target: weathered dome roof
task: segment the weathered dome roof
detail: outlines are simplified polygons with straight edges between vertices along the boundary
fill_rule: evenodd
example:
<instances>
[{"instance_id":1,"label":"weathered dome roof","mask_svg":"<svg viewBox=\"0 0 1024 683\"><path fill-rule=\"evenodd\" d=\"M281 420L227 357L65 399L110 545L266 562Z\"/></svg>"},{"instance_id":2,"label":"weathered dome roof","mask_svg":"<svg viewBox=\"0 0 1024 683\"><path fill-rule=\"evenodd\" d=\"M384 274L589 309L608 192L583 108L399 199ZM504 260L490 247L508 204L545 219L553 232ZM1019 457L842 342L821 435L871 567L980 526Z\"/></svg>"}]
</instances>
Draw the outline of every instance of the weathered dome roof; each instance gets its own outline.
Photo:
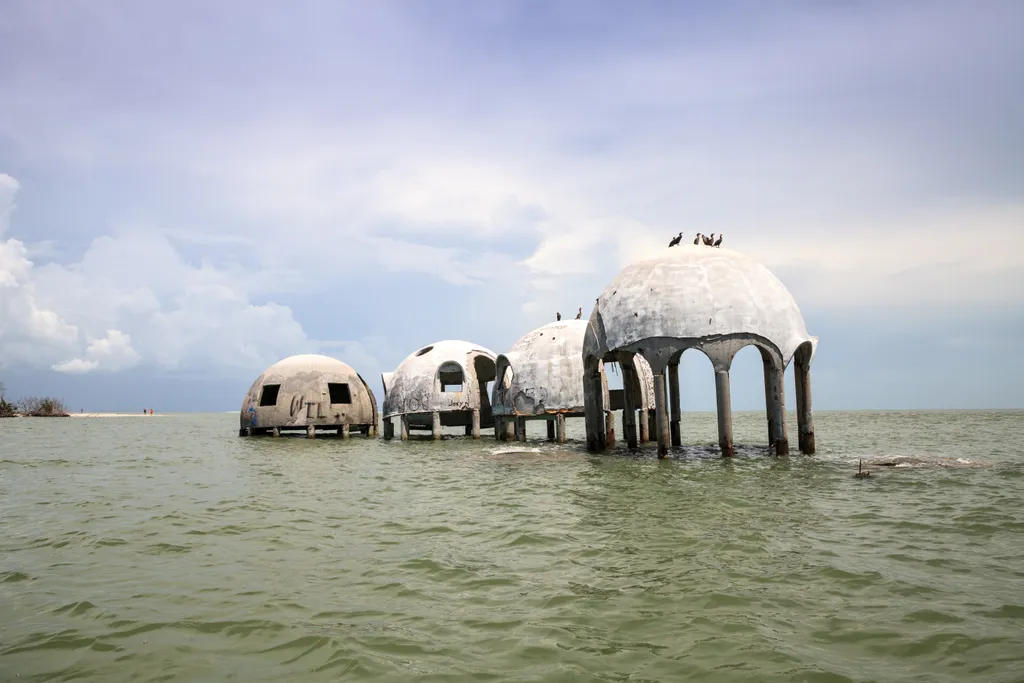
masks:
<instances>
[{"instance_id":1,"label":"weathered dome roof","mask_svg":"<svg viewBox=\"0 0 1024 683\"><path fill-rule=\"evenodd\" d=\"M300 372L320 371L347 372L356 375L356 371L352 367L340 360L319 354L301 354L288 357L272 365L265 371L264 375L272 373L284 375Z\"/></svg>"},{"instance_id":2,"label":"weathered dome roof","mask_svg":"<svg viewBox=\"0 0 1024 683\"><path fill-rule=\"evenodd\" d=\"M383 410L385 417L406 413L440 412L458 410L466 410L480 407L478 380L489 381L493 379L495 354L485 347L461 340L444 340L425 346L406 357L392 373L383 373L382 380L385 391ZM452 393L441 392L437 376L443 366L454 369L454 363L463 371L463 391ZM480 373L474 360L479 357L487 359L486 367Z\"/></svg>"},{"instance_id":3,"label":"weathered dome roof","mask_svg":"<svg viewBox=\"0 0 1024 683\"><path fill-rule=\"evenodd\" d=\"M662 338L689 340L756 337L775 345L787 365L801 343L812 341L796 302L783 284L763 265L749 256L728 249L689 245L670 248L658 257L636 262L625 267L601 294L590 318L595 334L598 355L633 345L643 340Z\"/></svg>"},{"instance_id":4,"label":"weathered dome roof","mask_svg":"<svg viewBox=\"0 0 1024 683\"><path fill-rule=\"evenodd\" d=\"M321 426L348 424L377 424L376 400L368 385L352 367L337 359L317 354L303 354L286 358L270 366L252 384L243 401L241 412L241 426L260 428L283 427L298 427L310 424ZM263 392L266 386L274 387L272 396Z\"/></svg>"},{"instance_id":5,"label":"weathered dome roof","mask_svg":"<svg viewBox=\"0 0 1024 683\"><path fill-rule=\"evenodd\" d=\"M499 355L497 361L498 380L494 386L492 403L496 414L509 414L513 411L523 414L535 414L550 411L567 411L582 412L584 404L583 376L584 368L582 355L583 343L588 324L586 320L564 320L550 323L532 331L519 339L507 353ZM503 368L511 366L511 378L504 387Z\"/></svg>"}]
</instances>

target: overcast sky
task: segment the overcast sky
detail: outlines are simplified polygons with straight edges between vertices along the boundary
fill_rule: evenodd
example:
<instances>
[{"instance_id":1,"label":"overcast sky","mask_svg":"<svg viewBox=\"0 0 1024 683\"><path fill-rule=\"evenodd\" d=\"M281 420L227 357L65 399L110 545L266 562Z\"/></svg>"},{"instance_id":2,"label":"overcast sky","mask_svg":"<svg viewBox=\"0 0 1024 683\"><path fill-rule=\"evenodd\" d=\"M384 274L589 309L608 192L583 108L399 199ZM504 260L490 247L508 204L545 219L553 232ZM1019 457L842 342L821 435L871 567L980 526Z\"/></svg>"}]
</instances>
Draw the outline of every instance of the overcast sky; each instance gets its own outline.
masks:
<instances>
[{"instance_id":1,"label":"overcast sky","mask_svg":"<svg viewBox=\"0 0 1024 683\"><path fill-rule=\"evenodd\" d=\"M675 233L725 233L725 244L763 261L791 289L820 345L813 370L817 409L1024 407L1024 61L1024 2L758 2L335 2L0 0L0 377L10 394L55 393L76 410L233 410L263 368L292 353L321 352L353 364L382 399L380 376L417 348L442 338L465 338L502 353L528 330L592 303L623 265L662 248ZM764 407L763 380L758 353L746 348L733 367L734 408ZM714 381L709 361L686 354L683 408L713 409Z\"/></svg>"}]
</instances>

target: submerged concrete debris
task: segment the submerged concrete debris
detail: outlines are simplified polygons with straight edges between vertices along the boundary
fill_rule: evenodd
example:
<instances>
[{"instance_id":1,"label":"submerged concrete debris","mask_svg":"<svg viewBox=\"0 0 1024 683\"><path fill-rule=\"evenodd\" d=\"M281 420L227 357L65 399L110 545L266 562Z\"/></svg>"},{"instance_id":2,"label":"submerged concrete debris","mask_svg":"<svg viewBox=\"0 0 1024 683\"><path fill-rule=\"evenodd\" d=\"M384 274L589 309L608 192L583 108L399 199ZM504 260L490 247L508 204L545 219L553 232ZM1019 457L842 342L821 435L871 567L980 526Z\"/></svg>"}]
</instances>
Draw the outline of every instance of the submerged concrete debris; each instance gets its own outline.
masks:
<instances>
[{"instance_id":1,"label":"submerged concrete debris","mask_svg":"<svg viewBox=\"0 0 1024 683\"><path fill-rule=\"evenodd\" d=\"M401 439L408 439L411 429L429 430L434 439L440 439L442 426L464 426L466 434L479 439L481 429L493 427L494 423L487 386L495 377L495 356L493 352L467 341L445 340L426 346L409 355L392 373L383 373L382 378L385 394L383 407L384 439L394 438L394 418L398 418L401 425Z\"/></svg>"},{"instance_id":2,"label":"submerged concrete debris","mask_svg":"<svg viewBox=\"0 0 1024 683\"><path fill-rule=\"evenodd\" d=\"M583 380L583 344L588 322L580 320L554 322L532 331L518 340L509 351L497 357L497 376L492 393L496 437L503 440L516 437L519 441L526 441L526 421L531 420L547 420L547 439L565 443L565 422L566 418L583 417L585 408ZM637 370L633 375L641 383L642 407L653 411L653 379L649 367L641 357L636 356ZM602 389L611 405L621 400L622 390L609 391L602 363ZM647 433L646 427L643 431L645 442Z\"/></svg>"},{"instance_id":3,"label":"submerged concrete debris","mask_svg":"<svg viewBox=\"0 0 1024 683\"><path fill-rule=\"evenodd\" d=\"M600 296L590 317L583 348L587 443L589 451L601 451L609 445L609 403L603 388L602 363L619 361L625 374L637 356L644 358L653 370L658 451L663 458L671 447L681 446L678 366L684 350L700 349L713 363L716 384L719 442L723 456L734 455L729 384L731 362L738 351L749 344L759 349L764 365L769 442L779 456L789 452L784 400L784 369L795 359L799 450L810 455L815 449L811 405L810 366L818 339L809 335L797 304L781 282L764 266L748 256L724 248L707 249L702 246L682 245L658 257L637 262L625 267ZM626 440L632 448L637 444L636 412L640 399L631 391L625 391L623 421Z\"/></svg>"},{"instance_id":4,"label":"submerged concrete debris","mask_svg":"<svg viewBox=\"0 0 1024 683\"><path fill-rule=\"evenodd\" d=\"M308 438L313 438L317 432L332 432L347 438L352 430L368 436L376 435L378 416L376 400L368 385L354 369L339 360L325 356L308 354L289 357L271 366L255 380L245 397L241 410L239 435L270 434L277 436L286 431L304 431Z\"/></svg>"}]
</instances>

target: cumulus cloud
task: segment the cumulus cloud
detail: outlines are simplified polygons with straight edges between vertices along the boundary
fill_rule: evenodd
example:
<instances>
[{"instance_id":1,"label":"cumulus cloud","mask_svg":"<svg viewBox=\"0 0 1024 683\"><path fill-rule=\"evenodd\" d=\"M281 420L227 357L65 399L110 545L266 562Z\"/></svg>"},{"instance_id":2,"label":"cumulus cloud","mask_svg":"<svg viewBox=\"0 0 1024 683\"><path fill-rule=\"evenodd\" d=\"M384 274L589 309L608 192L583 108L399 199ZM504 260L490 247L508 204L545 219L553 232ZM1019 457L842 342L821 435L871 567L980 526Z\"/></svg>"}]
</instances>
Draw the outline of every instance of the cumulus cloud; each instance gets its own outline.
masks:
<instances>
[{"instance_id":1,"label":"cumulus cloud","mask_svg":"<svg viewBox=\"0 0 1024 683\"><path fill-rule=\"evenodd\" d=\"M30 366L71 374L125 370L144 363L163 368L204 369L260 368L290 354L317 350L318 342L309 339L289 308L272 302L255 303L250 297L251 281L261 278L237 265L218 267L206 262L188 263L163 234L150 230L97 237L75 263L37 265L28 259L26 245L18 239L0 240L0 366ZM17 189L17 182L6 175L6 186ZM13 203L13 191L6 196L7 208Z\"/></svg>"},{"instance_id":2,"label":"cumulus cloud","mask_svg":"<svg viewBox=\"0 0 1024 683\"><path fill-rule=\"evenodd\" d=\"M84 374L95 370L99 365L98 361L80 359L76 359L53 365L52 369L58 372L70 374Z\"/></svg>"},{"instance_id":3,"label":"cumulus cloud","mask_svg":"<svg viewBox=\"0 0 1024 683\"><path fill-rule=\"evenodd\" d=\"M25 245L17 240L9 239L0 242L0 364L10 364L50 358L72 349L78 339L78 328L64 320L58 313L40 303L33 278L33 263L28 259ZM20 184L11 176L3 174L0 178L0 237L14 208L14 199Z\"/></svg>"},{"instance_id":4,"label":"cumulus cloud","mask_svg":"<svg viewBox=\"0 0 1024 683\"><path fill-rule=\"evenodd\" d=\"M55 371L73 374L83 374L98 369L116 371L130 368L138 364L141 358L138 352L131 346L131 336L117 330L108 330L104 338L90 340L86 349L85 358L77 358L51 366Z\"/></svg>"}]
</instances>

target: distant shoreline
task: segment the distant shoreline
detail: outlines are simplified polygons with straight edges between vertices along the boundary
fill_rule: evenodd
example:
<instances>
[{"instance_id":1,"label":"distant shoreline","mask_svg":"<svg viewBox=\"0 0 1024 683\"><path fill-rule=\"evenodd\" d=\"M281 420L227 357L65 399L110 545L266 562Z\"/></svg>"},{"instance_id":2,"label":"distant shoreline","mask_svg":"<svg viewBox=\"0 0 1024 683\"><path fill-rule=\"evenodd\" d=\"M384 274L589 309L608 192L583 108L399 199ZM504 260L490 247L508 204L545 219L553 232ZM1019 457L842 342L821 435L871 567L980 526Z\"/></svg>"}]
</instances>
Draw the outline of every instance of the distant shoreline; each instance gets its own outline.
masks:
<instances>
[{"instance_id":1,"label":"distant shoreline","mask_svg":"<svg viewBox=\"0 0 1024 683\"><path fill-rule=\"evenodd\" d=\"M162 414L122 413L71 413L69 416L79 418L109 418L132 417L140 418L149 417L160 417L164 415Z\"/></svg>"}]
</instances>

